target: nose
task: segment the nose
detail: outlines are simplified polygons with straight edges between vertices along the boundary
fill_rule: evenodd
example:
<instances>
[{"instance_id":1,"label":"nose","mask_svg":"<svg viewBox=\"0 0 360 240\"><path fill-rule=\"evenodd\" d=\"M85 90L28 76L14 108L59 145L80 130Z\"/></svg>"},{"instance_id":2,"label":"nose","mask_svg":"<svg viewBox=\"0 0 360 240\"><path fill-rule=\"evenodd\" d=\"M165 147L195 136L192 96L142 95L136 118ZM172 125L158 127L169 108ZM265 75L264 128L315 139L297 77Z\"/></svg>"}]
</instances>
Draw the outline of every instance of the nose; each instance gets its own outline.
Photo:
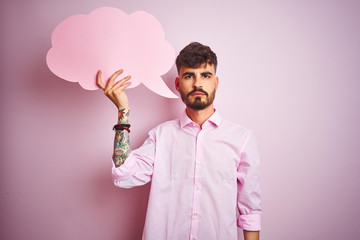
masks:
<instances>
[{"instance_id":1,"label":"nose","mask_svg":"<svg viewBox=\"0 0 360 240\"><path fill-rule=\"evenodd\" d=\"M194 81L193 86L195 88L202 88L202 86L201 79L198 77L194 77Z\"/></svg>"}]
</instances>

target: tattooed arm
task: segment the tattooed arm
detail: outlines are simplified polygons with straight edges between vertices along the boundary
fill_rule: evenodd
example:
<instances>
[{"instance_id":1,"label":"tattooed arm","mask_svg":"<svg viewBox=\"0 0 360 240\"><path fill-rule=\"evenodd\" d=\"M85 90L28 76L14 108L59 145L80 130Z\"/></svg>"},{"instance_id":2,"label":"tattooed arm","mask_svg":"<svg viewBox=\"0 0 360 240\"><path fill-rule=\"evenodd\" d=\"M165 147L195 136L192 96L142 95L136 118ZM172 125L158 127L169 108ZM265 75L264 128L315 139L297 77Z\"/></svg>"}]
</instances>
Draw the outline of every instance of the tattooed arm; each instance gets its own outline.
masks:
<instances>
[{"instance_id":1,"label":"tattooed arm","mask_svg":"<svg viewBox=\"0 0 360 240\"><path fill-rule=\"evenodd\" d=\"M120 80L116 83L114 83L115 79L124 71L120 70L116 72L111 76L106 84L102 81L101 76L102 73L100 69L97 74L97 85L103 90L105 95L115 104L118 109L119 113L118 124L128 124L129 110L129 105L127 96L124 91L131 83L127 81L132 77L128 76ZM122 165L130 153L130 149L129 132L126 130L116 130L115 138L114 143L114 147L113 160L116 167Z\"/></svg>"},{"instance_id":2,"label":"tattooed arm","mask_svg":"<svg viewBox=\"0 0 360 240\"><path fill-rule=\"evenodd\" d=\"M130 153L131 152L130 148L130 144L129 133L127 130L116 130L116 132L114 142L114 147L113 160L116 167L118 167L123 164L126 159ZM129 122L128 118L129 116L129 110L128 108L124 108L119 110L119 113L118 124L128 124Z\"/></svg>"}]
</instances>

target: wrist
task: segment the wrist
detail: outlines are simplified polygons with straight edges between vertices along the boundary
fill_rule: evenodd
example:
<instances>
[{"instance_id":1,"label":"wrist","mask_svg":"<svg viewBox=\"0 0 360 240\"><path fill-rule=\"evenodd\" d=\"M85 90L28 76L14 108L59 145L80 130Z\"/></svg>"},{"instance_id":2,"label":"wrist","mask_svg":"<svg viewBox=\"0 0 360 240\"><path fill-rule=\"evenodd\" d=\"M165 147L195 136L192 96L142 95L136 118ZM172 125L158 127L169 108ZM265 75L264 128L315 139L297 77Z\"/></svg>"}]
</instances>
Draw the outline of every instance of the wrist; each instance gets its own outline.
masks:
<instances>
[{"instance_id":1,"label":"wrist","mask_svg":"<svg viewBox=\"0 0 360 240\"><path fill-rule=\"evenodd\" d=\"M118 110L118 123L121 124L128 124L129 122L129 113L130 111L128 107L124 108L122 108Z\"/></svg>"}]
</instances>

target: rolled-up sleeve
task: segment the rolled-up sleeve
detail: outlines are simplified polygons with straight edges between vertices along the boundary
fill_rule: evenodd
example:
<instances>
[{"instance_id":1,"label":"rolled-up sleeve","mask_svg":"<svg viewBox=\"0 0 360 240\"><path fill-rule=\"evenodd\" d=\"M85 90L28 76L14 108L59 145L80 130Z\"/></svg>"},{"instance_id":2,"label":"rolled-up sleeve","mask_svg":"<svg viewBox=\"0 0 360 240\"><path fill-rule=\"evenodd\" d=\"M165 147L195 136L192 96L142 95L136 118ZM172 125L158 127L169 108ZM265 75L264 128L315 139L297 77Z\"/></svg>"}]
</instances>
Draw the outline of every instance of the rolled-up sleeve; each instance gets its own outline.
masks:
<instances>
[{"instance_id":1,"label":"rolled-up sleeve","mask_svg":"<svg viewBox=\"0 0 360 240\"><path fill-rule=\"evenodd\" d=\"M147 183L151 180L153 172L154 161L155 157L155 148L156 144L155 131L151 130L148 137L145 141L142 146L137 149L132 151L125 161L124 164L116 168L113 162L112 171L112 178L115 186L123 188L130 188L143 185Z\"/></svg>"},{"instance_id":2,"label":"rolled-up sleeve","mask_svg":"<svg viewBox=\"0 0 360 240\"><path fill-rule=\"evenodd\" d=\"M254 136L250 131L242 149L241 150L241 158L239 166L237 170L237 192L238 190L237 202L239 213L239 215L237 223L239 227L245 230L252 231L259 231L261 227L261 218L260 216L262 212L261 206L260 183L260 164L258 150L256 141Z\"/></svg>"}]
</instances>

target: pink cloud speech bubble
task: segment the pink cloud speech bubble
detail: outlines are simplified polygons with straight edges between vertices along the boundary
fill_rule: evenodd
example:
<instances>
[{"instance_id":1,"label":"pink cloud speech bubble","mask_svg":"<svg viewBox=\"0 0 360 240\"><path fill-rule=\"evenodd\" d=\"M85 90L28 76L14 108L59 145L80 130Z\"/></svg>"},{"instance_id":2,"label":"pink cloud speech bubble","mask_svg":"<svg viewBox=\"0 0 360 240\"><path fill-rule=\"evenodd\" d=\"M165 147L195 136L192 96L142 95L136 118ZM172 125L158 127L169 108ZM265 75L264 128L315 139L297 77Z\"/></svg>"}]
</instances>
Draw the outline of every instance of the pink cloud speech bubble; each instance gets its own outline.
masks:
<instances>
[{"instance_id":1,"label":"pink cloud speech bubble","mask_svg":"<svg viewBox=\"0 0 360 240\"><path fill-rule=\"evenodd\" d=\"M174 63L175 57L175 53L173 48L169 42L165 41L163 28L156 18L148 13L142 11L138 11L128 15L119 9L110 7L103 7L94 10L88 15L75 15L68 18L59 24L54 30L52 34L52 48L48 51L46 59L47 65L54 74L70 82L78 82L84 89L91 90L100 89L96 84L95 76L98 70L102 69L104 81L108 79L114 72L120 69L124 69L124 73L119 78L129 75L132 76L132 84L129 88L137 87L141 82L148 88L159 95L170 98L178 98L167 86L163 81L161 76L168 72Z\"/></svg>"}]
</instances>

